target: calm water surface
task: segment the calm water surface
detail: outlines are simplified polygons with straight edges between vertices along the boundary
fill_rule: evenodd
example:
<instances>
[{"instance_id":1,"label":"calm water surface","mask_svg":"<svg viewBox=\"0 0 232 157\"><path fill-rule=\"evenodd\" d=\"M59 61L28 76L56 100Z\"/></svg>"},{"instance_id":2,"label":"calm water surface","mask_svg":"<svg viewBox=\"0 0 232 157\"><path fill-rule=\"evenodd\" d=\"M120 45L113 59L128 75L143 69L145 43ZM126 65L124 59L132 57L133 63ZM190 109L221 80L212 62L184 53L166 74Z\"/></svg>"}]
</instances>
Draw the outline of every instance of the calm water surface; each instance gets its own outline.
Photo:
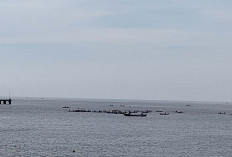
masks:
<instances>
[{"instance_id":1,"label":"calm water surface","mask_svg":"<svg viewBox=\"0 0 232 157\"><path fill-rule=\"evenodd\" d=\"M94 156L128 156L132 157L174 156L180 157L213 156L231 156L232 152L232 112L232 104L228 103L175 102L165 101L144 102L140 101L134 102L127 101L125 102L105 100L52 99L25 99L15 99L12 105L0 105L0 156L6 157L17 156L62 156ZM153 112L149 113L147 117L126 117L123 115L118 115L102 113L82 113L68 112L68 109L63 109L62 106L70 106L70 109L76 109L80 108L94 110L110 110L114 109L127 110L152 110ZM162 110L171 114L167 116L162 116L154 111ZM174 113L176 110L185 112L181 114ZM220 116L219 112L227 113Z\"/></svg>"}]
</instances>

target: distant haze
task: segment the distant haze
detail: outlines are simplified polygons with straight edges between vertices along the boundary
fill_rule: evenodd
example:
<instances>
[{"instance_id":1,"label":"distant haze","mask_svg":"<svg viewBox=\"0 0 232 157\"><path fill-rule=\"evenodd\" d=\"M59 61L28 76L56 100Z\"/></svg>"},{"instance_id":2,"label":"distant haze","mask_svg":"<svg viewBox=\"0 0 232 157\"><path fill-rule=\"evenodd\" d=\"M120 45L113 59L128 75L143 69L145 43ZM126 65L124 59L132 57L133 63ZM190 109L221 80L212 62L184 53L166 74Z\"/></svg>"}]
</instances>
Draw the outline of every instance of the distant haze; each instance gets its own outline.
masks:
<instances>
[{"instance_id":1,"label":"distant haze","mask_svg":"<svg viewBox=\"0 0 232 157\"><path fill-rule=\"evenodd\" d=\"M0 96L7 96L10 90L12 96L33 97L61 97L84 98L127 99L174 100L232 101L232 28L232 0L104 0L21 0L19 1L0 1Z\"/></svg>"}]
</instances>

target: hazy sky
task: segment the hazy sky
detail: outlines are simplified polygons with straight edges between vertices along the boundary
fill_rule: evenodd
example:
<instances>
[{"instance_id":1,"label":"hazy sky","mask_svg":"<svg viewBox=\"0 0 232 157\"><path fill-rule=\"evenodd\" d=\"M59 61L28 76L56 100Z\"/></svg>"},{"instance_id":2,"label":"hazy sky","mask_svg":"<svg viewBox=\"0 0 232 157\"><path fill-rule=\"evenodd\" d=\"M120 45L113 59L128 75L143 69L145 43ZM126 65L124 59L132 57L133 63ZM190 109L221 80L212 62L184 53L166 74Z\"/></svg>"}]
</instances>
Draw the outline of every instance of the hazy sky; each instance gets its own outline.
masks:
<instances>
[{"instance_id":1,"label":"hazy sky","mask_svg":"<svg viewBox=\"0 0 232 157\"><path fill-rule=\"evenodd\" d=\"M189 100L232 101L232 0L226 0L0 0L0 95L5 96L10 90L13 96L96 98L142 99L167 100Z\"/></svg>"}]
</instances>

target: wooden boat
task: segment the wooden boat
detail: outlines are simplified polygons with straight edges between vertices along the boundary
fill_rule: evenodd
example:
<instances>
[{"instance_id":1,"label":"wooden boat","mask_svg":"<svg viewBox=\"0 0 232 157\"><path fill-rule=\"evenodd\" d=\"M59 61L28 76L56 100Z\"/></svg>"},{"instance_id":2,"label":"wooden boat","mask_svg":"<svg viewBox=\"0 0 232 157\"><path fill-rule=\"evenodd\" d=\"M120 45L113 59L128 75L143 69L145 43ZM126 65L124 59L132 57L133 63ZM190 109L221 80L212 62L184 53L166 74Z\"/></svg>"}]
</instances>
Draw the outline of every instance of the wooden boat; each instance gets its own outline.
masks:
<instances>
[{"instance_id":1,"label":"wooden boat","mask_svg":"<svg viewBox=\"0 0 232 157\"><path fill-rule=\"evenodd\" d=\"M130 113L124 113L125 116L132 116L143 117L147 116L147 114L141 113L134 113L128 112Z\"/></svg>"},{"instance_id":2,"label":"wooden boat","mask_svg":"<svg viewBox=\"0 0 232 157\"><path fill-rule=\"evenodd\" d=\"M217 114L225 114L225 112L220 112Z\"/></svg>"},{"instance_id":3,"label":"wooden boat","mask_svg":"<svg viewBox=\"0 0 232 157\"><path fill-rule=\"evenodd\" d=\"M61 107L64 108L71 108L67 106L63 106L65 107Z\"/></svg>"},{"instance_id":4,"label":"wooden boat","mask_svg":"<svg viewBox=\"0 0 232 157\"><path fill-rule=\"evenodd\" d=\"M174 112L179 113L184 113L181 111L177 111L177 110Z\"/></svg>"},{"instance_id":5,"label":"wooden boat","mask_svg":"<svg viewBox=\"0 0 232 157\"><path fill-rule=\"evenodd\" d=\"M163 113L160 113L160 115L169 115L169 113L165 113L167 112Z\"/></svg>"}]
</instances>

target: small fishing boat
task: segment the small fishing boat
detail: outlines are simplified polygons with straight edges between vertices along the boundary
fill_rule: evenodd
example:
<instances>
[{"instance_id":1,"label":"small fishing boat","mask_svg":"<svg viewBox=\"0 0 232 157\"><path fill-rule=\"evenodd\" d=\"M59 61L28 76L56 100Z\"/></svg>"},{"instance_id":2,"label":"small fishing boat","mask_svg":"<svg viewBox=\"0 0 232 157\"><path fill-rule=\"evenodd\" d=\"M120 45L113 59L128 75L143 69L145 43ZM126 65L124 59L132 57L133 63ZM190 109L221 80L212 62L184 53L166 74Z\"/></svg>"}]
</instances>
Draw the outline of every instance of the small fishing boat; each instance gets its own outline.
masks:
<instances>
[{"instance_id":1,"label":"small fishing boat","mask_svg":"<svg viewBox=\"0 0 232 157\"><path fill-rule=\"evenodd\" d=\"M64 108L71 108L67 106L63 106L65 107L61 107Z\"/></svg>"},{"instance_id":2,"label":"small fishing boat","mask_svg":"<svg viewBox=\"0 0 232 157\"><path fill-rule=\"evenodd\" d=\"M174 112L179 113L183 113L183 111L177 111L177 110Z\"/></svg>"},{"instance_id":3,"label":"small fishing boat","mask_svg":"<svg viewBox=\"0 0 232 157\"><path fill-rule=\"evenodd\" d=\"M167 112L163 113L158 113L161 115L169 115L169 113L165 113Z\"/></svg>"},{"instance_id":4,"label":"small fishing boat","mask_svg":"<svg viewBox=\"0 0 232 157\"><path fill-rule=\"evenodd\" d=\"M217 114L227 114L224 112L220 112Z\"/></svg>"},{"instance_id":5,"label":"small fishing boat","mask_svg":"<svg viewBox=\"0 0 232 157\"><path fill-rule=\"evenodd\" d=\"M128 112L130 113L124 113L125 116L131 116L144 117L148 115L143 113L144 112L138 113L139 112L135 113Z\"/></svg>"}]
</instances>

